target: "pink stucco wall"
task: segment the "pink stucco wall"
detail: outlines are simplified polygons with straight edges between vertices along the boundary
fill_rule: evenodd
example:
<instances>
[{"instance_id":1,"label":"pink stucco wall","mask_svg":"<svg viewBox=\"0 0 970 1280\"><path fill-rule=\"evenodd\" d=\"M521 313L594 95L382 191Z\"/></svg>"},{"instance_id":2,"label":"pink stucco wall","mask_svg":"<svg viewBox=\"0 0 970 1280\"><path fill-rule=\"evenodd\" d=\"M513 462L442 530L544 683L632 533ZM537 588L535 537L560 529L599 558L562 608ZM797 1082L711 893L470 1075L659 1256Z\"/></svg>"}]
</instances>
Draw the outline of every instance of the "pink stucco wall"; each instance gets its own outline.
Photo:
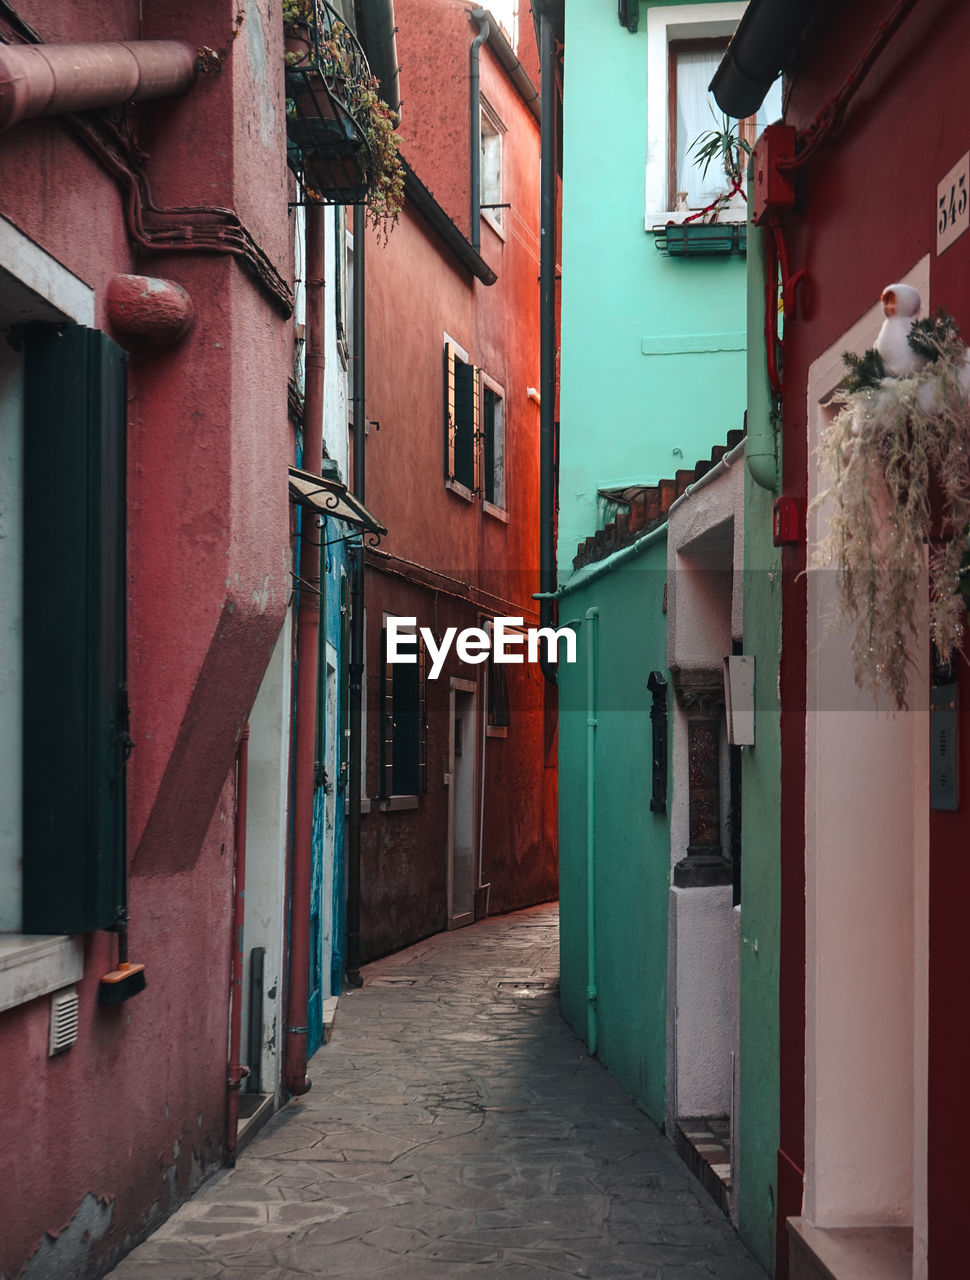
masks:
<instances>
[{"instance_id":1,"label":"pink stucco wall","mask_svg":"<svg viewBox=\"0 0 970 1280\"><path fill-rule=\"evenodd\" d=\"M131 958L147 965L147 990L120 1008L97 1006L98 977L114 965L114 941L103 933L86 937L78 1042L59 1058L47 1059L48 1001L42 998L0 1015L6 1123L0 1166L3 1194L0 1271L14 1276L39 1247L67 1254L58 1264L80 1277L97 1268L169 1212L223 1152L235 748L286 610L290 589L286 468L293 446L285 408L291 337L289 324L231 256L133 253L117 187L61 121L27 123L0 138L0 212L95 291L97 324L105 325L105 289L113 273L135 270L176 280L194 299L197 321L189 337L172 349L133 348L129 368L129 680L135 750L129 768ZM185 98L147 104L132 113L158 204L234 206L282 274L292 279L284 154L281 22L273 0L249 4L237 38L233 39L238 4L223 0L189 3L24 0L20 11L51 41L176 36L226 52L224 72L202 78Z\"/></svg>"}]
</instances>

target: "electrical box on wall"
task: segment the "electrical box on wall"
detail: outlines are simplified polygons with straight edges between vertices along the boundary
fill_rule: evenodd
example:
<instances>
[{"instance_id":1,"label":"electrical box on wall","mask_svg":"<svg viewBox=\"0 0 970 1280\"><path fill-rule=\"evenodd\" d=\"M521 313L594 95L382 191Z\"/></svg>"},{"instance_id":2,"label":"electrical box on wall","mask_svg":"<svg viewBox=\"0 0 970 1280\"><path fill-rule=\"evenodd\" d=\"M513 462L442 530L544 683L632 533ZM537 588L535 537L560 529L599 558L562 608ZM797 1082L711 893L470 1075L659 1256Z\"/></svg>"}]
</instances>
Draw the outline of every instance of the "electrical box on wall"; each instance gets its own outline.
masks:
<instances>
[{"instance_id":1,"label":"electrical box on wall","mask_svg":"<svg viewBox=\"0 0 970 1280\"><path fill-rule=\"evenodd\" d=\"M759 226L773 216L781 216L795 205L794 169L784 167L781 162L794 160L795 150L795 130L793 126L779 124L766 127L756 145L753 156L752 221Z\"/></svg>"},{"instance_id":2,"label":"electrical box on wall","mask_svg":"<svg viewBox=\"0 0 970 1280\"><path fill-rule=\"evenodd\" d=\"M793 498L785 494L775 500L773 507L773 545L780 546L790 543L797 543L801 536L801 524L798 506Z\"/></svg>"}]
</instances>

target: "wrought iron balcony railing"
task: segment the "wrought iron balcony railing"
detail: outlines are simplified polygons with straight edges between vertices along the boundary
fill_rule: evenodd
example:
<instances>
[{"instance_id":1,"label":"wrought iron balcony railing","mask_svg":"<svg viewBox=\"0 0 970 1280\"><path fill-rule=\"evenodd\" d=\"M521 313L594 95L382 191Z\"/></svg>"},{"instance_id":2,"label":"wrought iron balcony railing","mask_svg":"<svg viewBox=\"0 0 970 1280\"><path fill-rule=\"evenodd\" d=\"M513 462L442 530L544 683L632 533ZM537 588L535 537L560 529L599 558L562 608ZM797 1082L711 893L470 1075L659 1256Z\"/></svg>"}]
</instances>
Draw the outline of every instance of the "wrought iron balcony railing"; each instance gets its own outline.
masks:
<instances>
[{"instance_id":1,"label":"wrought iron balcony railing","mask_svg":"<svg viewBox=\"0 0 970 1280\"><path fill-rule=\"evenodd\" d=\"M368 139L373 99L373 78L365 54L353 33L326 0L310 0L305 19L287 25L286 81L288 162L303 185L309 198L331 203L352 204L364 201L369 187L369 157Z\"/></svg>"}]
</instances>

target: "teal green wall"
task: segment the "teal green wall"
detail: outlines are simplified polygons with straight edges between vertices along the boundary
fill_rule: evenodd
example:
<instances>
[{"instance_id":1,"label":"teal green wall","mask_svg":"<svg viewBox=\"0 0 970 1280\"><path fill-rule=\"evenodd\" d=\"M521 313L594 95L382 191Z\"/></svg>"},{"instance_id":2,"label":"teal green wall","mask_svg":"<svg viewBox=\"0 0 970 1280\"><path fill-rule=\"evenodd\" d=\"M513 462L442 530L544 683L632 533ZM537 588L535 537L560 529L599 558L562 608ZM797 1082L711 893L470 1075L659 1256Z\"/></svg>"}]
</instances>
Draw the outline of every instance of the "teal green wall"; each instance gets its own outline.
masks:
<instances>
[{"instance_id":1,"label":"teal green wall","mask_svg":"<svg viewBox=\"0 0 970 1280\"><path fill-rule=\"evenodd\" d=\"M621 483L656 482L704 457L743 421L745 371L743 350L689 355L642 354L641 340L675 335L734 334L744 331L744 257L672 259L655 250L653 235L644 229L647 77L647 9L642 3L639 32L632 34L618 24L615 7L595 0L568 0L565 9L564 155L561 258L562 272L559 559L562 573L568 573L578 543L598 527L597 488Z\"/></svg>"},{"instance_id":2,"label":"teal green wall","mask_svg":"<svg viewBox=\"0 0 970 1280\"><path fill-rule=\"evenodd\" d=\"M739 1233L769 1272L774 1270L777 1155L779 1140L779 1065L780 813L780 712L778 698L778 669L781 638L781 551L772 545L772 503L775 495L758 486L746 473L745 534L744 652L755 655L755 746L744 748L742 771L742 943L740 959L740 1033L739 1078L741 1129L737 1156Z\"/></svg>"},{"instance_id":3,"label":"teal green wall","mask_svg":"<svg viewBox=\"0 0 970 1280\"><path fill-rule=\"evenodd\" d=\"M651 813L651 697L646 688L650 670L666 671L666 629L663 608L667 542L662 536L639 555L560 600L560 623L580 618L576 665L560 664L560 782L561 982L563 1015L584 1039L587 1035L586 826L586 664L591 635L596 628L595 837L595 910L598 1056L642 1108L659 1125L664 1119L666 1046L666 984L669 852L668 817ZM584 617L591 605L599 608L599 620L593 624Z\"/></svg>"}]
</instances>

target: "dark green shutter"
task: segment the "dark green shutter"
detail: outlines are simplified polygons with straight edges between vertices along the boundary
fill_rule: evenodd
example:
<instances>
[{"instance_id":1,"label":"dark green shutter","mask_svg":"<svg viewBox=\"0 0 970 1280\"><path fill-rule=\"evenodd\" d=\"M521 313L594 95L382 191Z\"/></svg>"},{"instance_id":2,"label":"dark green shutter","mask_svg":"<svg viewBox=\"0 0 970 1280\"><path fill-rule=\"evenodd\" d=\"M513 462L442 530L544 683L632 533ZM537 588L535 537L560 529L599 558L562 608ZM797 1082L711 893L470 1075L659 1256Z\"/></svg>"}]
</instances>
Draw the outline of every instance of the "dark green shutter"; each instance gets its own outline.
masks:
<instances>
[{"instance_id":1,"label":"dark green shutter","mask_svg":"<svg viewBox=\"0 0 970 1280\"><path fill-rule=\"evenodd\" d=\"M477 407L477 380L475 366L456 360L454 368L455 397L454 478L470 490L476 489Z\"/></svg>"},{"instance_id":2,"label":"dark green shutter","mask_svg":"<svg viewBox=\"0 0 970 1280\"><path fill-rule=\"evenodd\" d=\"M23 930L34 933L72 933L113 926L122 903L125 848L125 763L128 747L125 677L126 401L124 352L102 333L72 325L57 329L44 326L28 330L25 353L24 543Z\"/></svg>"}]
</instances>

